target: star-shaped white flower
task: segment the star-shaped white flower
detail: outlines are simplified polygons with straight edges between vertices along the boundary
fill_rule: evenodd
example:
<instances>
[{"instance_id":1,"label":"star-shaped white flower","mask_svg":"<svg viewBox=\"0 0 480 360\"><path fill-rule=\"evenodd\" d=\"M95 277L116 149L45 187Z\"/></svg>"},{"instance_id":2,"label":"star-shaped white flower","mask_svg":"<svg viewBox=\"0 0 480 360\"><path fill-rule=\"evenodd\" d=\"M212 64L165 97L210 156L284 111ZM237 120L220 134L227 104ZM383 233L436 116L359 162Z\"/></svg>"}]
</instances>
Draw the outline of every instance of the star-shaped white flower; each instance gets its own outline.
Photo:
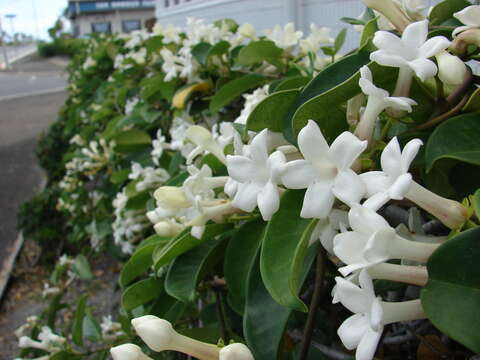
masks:
<instances>
[{"instance_id":1,"label":"star-shaped white flower","mask_svg":"<svg viewBox=\"0 0 480 360\"><path fill-rule=\"evenodd\" d=\"M227 166L228 172L231 178L238 183L236 192L233 201L233 205L245 211L251 212L258 205L260 211L264 220L269 220L279 207L279 190L277 185L280 181L286 161L285 156L282 152L278 151L268 155L268 130L264 129L258 134L257 134L248 147L248 151L243 155L231 155L227 156Z\"/></svg>"},{"instance_id":2,"label":"star-shaped white flower","mask_svg":"<svg viewBox=\"0 0 480 360\"><path fill-rule=\"evenodd\" d=\"M347 349L352 350L356 348L355 358L358 360L369 360L373 358L384 327L382 320L384 313L380 298L375 296L373 284L371 279L366 270L362 270L359 277L360 286L355 285L351 282L340 277L334 278L337 282L335 296L344 306L354 314L345 320L339 328L337 332L342 342Z\"/></svg>"},{"instance_id":3,"label":"star-shaped white flower","mask_svg":"<svg viewBox=\"0 0 480 360\"><path fill-rule=\"evenodd\" d=\"M423 143L420 139L414 139L408 142L402 152L396 136L387 145L384 149L381 156L381 163L382 171L371 171L360 175L366 186L368 199L363 205L372 209L377 210L391 199L400 200L404 198L408 191L413 180L409 170L410 165L414 159Z\"/></svg>"},{"instance_id":4,"label":"star-shaped white flower","mask_svg":"<svg viewBox=\"0 0 480 360\"><path fill-rule=\"evenodd\" d=\"M271 40L274 41L277 46L281 48L286 49L290 48L296 45L301 37L303 36L303 31L295 31L295 27L294 23L287 23L283 29L280 25L276 25L273 29L266 29L264 32L267 37Z\"/></svg>"},{"instance_id":5,"label":"star-shaped white flower","mask_svg":"<svg viewBox=\"0 0 480 360\"><path fill-rule=\"evenodd\" d=\"M383 31L377 31L374 36L373 43L379 49L370 54L370 59L381 65L393 67L405 68L409 68L423 81L433 76L437 73L437 67L434 62L428 59L449 47L450 42L445 36L436 36L427 40L428 30L428 20L424 20L418 22L412 23L405 28L401 38L389 32Z\"/></svg>"},{"instance_id":6,"label":"star-shaped white flower","mask_svg":"<svg viewBox=\"0 0 480 360\"><path fill-rule=\"evenodd\" d=\"M307 188L300 216L304 218L325 218L330 213L335 197L348 204L358 203L365 193L365 186L359 177L350 167L356 159L367 147L367 141L361 141L350 132L343 132L329 147L318 126L313 120L309 120L307 125L301 130L298 136L298 143L305 160L295 160L288 163L286 171L282 178L283 184L289 189L300 189Z\"/></svg>"},{"instance_id":7,"label":"star-shaped white flower","mask_svg":"<svg viewBox=\"0 0 480 360\"><path fill-rule=\"evenodd\" d=\"M454 37L461 32L474 28L480 28L480 5L472 5L465 8L458 12L454 13L454 17L464 24L466 25L458 27L454 30L452 34Z\"/></svg>"}]
</instances>

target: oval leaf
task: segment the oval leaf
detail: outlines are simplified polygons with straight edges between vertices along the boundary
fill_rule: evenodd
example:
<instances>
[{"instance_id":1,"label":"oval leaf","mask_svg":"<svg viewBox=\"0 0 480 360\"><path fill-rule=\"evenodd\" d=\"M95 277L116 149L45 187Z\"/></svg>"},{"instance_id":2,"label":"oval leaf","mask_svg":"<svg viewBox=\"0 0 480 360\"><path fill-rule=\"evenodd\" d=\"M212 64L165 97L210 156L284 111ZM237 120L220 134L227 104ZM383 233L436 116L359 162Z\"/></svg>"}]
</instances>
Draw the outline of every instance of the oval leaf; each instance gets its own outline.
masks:
<instances>
[{"instance_id":1,"label":"oval leaf","mask_svg":"<svg viewBox=\"0 0 480 360\"><path fill-rule=\"evenodd\" d=\"M177 109L181 109L185 108L187 102L194 92L205 92L211 89L211 82L202 82L200 83L194 84L186 87L178 91L174 96L172 101L172 105Z\"/></svg>"},{"instance_id":2,"label":"oval leaf","mask_svg":"<svg viewBox=\"0 0 480 360\"><path fill-rule=\"evenodd\" d=\"M435 129L429 138L426 148L426 155L427 171L430 171L437 160L444 158L454 159L476 165L480 165L480 143L478 140L480 137L480 113L477 112L454 117L444 122Z\"/></svg>"},{"instance_id":3,"label":"oval leaf","mask_svg":"<svg viewBox=\"0 0 480 360\"><path fill-rule=\"evenodd\" d=\"M281 48L277 47L273 41L267 40L260 40L252 42L245 46L241 49L238 55L238 60L240 64L245 65L249 65L265 61L270 62L274 62L279 59L283 52Z\"/></svg>"},{"instance_id":4,"label":"oval leaf","mask_svg":"<svg viewBox=\"0 0 480 360\"><path fill-rule=\"evenodd\" d=\"M429 280L426 286L422 289L421 298L424 309L428 317L436 327L446 334L464 345L476 353L480 353L480 312L478 311L480 302L480 268L477 263L480 258L480 229L479 227L461 233L448 241L438 248L430 258L427 265Z\"/></svg>"},{"instance_id":5,"label":"oval leaf","mask_svg":"<svg viewBox=\"0 0 480 360\"><path fill-rule=\"evenodd\" d=\"M300 311L307 311L307 306L297 297L300 286L300 276L310 236L318 220L299 218L305 191L289 191L283 194L280 205L280 210L275 213L267 226L262 246L260 267L263 281L271 296L281 305Z\"/></svg>"},{"instance_id":6,"label":"oval leaf","mask_svg":"<svg viewBox=\"0 0 480 360\"><path fill-rule=\"evenodd\" d=\"M129 287L123 292L121 300L122 306L125 311L129 311L149 302L154 299L162 293L164 288L163 287L162 281L156 278L148 278L135 283Z\"/></svg>"},{"instance_id":7,"label":"oval leaf","mask_svg":"<svg viewBox=\"0 0 480 360\"><path fill-rule=\"evenodd\" d=\"M115 141L116 145L114 149L118 152L130 152L138 149L143 147L150 146L151 142L151 138L147 132L140 130L132 129L127 131L123 131L114 137L113 140Z\"/></svg>"}]
</instances>

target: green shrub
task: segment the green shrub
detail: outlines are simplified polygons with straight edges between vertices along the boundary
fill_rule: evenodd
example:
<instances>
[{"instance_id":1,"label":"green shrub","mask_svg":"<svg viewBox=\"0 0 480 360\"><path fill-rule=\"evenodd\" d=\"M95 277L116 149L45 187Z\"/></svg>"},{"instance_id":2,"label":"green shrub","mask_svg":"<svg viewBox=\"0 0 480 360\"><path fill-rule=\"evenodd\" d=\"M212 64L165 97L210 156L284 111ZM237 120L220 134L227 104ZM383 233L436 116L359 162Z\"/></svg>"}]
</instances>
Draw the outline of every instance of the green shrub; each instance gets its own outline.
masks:
<instances>
[{"instance_id":1,"label":"green shrub","mask_svg":"<svg viewBox=\"0 0 480 360\"><path fill-rule=\"evenodd\" d=\"M56 55L57 55L57 47L54 42L40 42L37 47L38 54L43 57L52 57Z\"/></svg>"}]
</instances>

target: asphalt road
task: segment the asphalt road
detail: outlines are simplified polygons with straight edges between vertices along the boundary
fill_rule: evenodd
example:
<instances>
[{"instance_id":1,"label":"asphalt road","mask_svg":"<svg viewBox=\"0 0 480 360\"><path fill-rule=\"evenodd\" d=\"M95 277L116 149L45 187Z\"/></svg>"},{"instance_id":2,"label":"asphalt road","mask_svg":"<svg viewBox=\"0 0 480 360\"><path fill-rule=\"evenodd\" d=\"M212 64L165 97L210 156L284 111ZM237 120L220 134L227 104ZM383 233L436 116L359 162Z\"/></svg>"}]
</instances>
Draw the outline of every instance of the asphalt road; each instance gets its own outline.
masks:
<instances>
[{"instance_id":1,"label":"asphalt road","mask_svg":"<svg viewBox=\"0 0 480 360\"><path fill-rule=\"evenodd\" d=\"M0 72L0 250L0 286L5 273L1 270L5 268L6 260L12 252L14 242L17 237L16 224L16 214L21 203L30 198L39 190L42 179L42 172L37 164L34 151L39 134L55 121L59 109L66 99L66 92L61 90L66 84L62 66L53 62L34 58L17 65L16 71Z\"/></svg>"}]
</instances>

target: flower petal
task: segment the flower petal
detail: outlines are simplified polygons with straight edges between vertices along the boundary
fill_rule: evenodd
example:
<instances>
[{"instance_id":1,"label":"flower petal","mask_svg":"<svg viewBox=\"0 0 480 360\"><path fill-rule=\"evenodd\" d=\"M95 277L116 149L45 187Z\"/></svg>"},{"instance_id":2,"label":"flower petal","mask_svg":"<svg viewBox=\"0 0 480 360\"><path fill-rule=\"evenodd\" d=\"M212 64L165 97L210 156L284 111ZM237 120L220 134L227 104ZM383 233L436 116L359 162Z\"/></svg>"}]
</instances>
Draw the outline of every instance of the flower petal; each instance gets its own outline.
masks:
<instances>
[{"instance_id":1,"label":"flower petal","mask_svg":"<svg viewBox=\"0 0 480 360\"><path fill-rule=\"evenodd\" d=\"M336 256L343 262L348 265L355 264L361 264L368 265L367 261L362 257L363 250L368 240L368 237L362 235L352 231L349 232L341 233L335 236L333 240L333 251Z\"/></svg>"},{"instance_id":2,"label":"flower petal","mask_svg":"<svg viewBox=\"0 0 480 360\"><path fill-rule=\"evenodd\" d=\"M269 181L260 191L258 194L258 206L264 220L266 221L270 220L272 216L279 208L280 201L278 189L277 185Z\"/></svg>"},{"instance_id":3,"label":"flower petal","mask_svg":"<svg viewBox=\"0 0 480 360\"><path fill-rule=\"evenodd\" d=\"M301 189L306 188L316 180L316 174L315 170L309 161L303 160L294 160L286 164L286 170L282 177L282 182L287 188L292 189Z\"/></svg>"},{"instance_id":4,"label":"flower petal","mask_svg":"<svg viewBox=\"0 0 480 360\"><path fill-rule=\"evenodd\" d=\"M408 172L410 165L416 156L420 148L423 144L423 142L419 139L413 139L407 143L403 149L401 156L401 160L402 172Z\"/></svg>"},{"instance_id":5,"label":"flower petal","mask_svg":"<svg viewBox=\"0 0 480 360\"><path fill-rule=\"evenodd\" d=\"M432 57L436 55L442 51L448 48L451 44L451 43L446 37L442 36L436 36L429 39L423 44L419 50L420 54L421 57L428 58Z\"/></svg>"},{"instance_id":6,"label":"flower petal","mask_svg":"<svg viewBox=\"0 0 480 360\"><path fill-rule=\"evenodd\" d=\"M370 196L362 205L362 206L372 210L377 211L383 206L391 199L388 193L388 191L383 191Z\"/></svg>"},{"instance_id":7,"label":"flower petal","mask_svg":"<svg viewBox=\"0 0 480 360\"><path fill-rule=\"evenodd\" d=\"M335 198L332 192L332 182L328 181L324 182L320 180L309 185L305 194L302 208L300 216L303 218L323 218L327 217L332 208L333 204Z\"/></svg>"},{"instance_id":8,"label":"flower petal","mask_svg":"<svg viewBox=\"0 0 480 360\"><path fill-rule=\"evenodd\" d=\"M341 277L335 277L336 285L336 296L341 303L349 310L354 313L368 313L371 308L371 303L372 299L366 295L365 291L358 286L347 280Z\"/></svg>"},{"instance_id":9,"label":"flower petal","mask_svg":"<svg viewBox=\"0 0 480 360\"><path fill-rule=\"evenodd\" d=\"M336 165L339 170L344 170L350 168L353 163L358 157L366 148L368 144L368 141L363 141L359 139L353 134L351 132L345 131L336 138L333 142L328 152L329 157Z\"/></svg>"},{"instance_id":10,"label":"flower petal","mask_svg":"<svg viewBox=\"0 0 480 360\"><path fill-rule=\"evenodd\" d=\"M388 51L386 52L401 54L404 50L404 46L400 38L393 34L387 31L378 31L374 33L373 44L383 52Z\"/></svg>"},{"instance_id":11,"label":"flower petal","mask_svg":"<svg viewBox=\"0 0 480 360\"><path fill-rule=\"evenodd\" d=\"M370 328L366 331L359 344L357 348L355 356L356 360L372 360L375 354L377 346L382 334L383 330L383 325L378 332Z\"/></svg>"},{"instance_id":12,"label":"flower petal","mask_svg":"<svg viewBox=\"0 0 480 360\"><path fill-rule=\"evenodd\" d=\"M389 177L384 172L380 171L371 171L359 175L364 183L366 187L366 192L369 197L380 192L387 191L390 185Z\"/></svg>"},{"instance_id":13,"label":"flower petal","mask_svg":"<svg viewBox=\"0 0 480 360\"><path fill-rule=\"evenodd\" d=\"M342 171L336 176L332 190L335 196L340 200L348 205L355 204L359 204L360 200L364 197L366 190L365 185L360 177L351 169L347 169L346 171Z\"/></svg>"},{"instance_id":14,"label":"flower petal","mask_svg":"<svg viewBox=\"0 0 480 360\"><path fill-rule=\"evenodd\" d=\"M243 184L238 184L237 191L234 198L232 202L233 205L238 208L245 211L250 212L254 210L257 204L257 198L258 194L261 189L257 184L251 183L247 183Z\"/></svg>"},{"instance_id":15,"label":"flower petal","mask_svg":"<svg viewBox=\"0 0 480 360\"><path fill-rule=\"evenodd\" d=\"M403 97L388 97L384 99L384 100L388 107L389 107L400 110L410 112L412 111L412 105L417 105L417 103L413 100L409 98Z\"/></svg>"},{"instance_id":16,"label":"flower petal","mask_svg":"<svg viewBox=\"0 0 480 360\"><path fill-rule=\"evenodd\" d=\"M258 165L265 164L268 158L268 129L264 129L254 137L249 147L249 155L254 162Z\"/></svg>"},{"instance_id":17,"label":"flower petal","mask_svg":"<svg viewBox=\"0 0 480 360\"><path fill-rule=\"evenodd\" d=\"M370 59L381 65L385 66L396 67L402 67L407 65L407 61L401 56L396 54L391 54L381 50L373 51L370 55Z\"/></svg>"},{"instance_id":18,"label":"flower petal","mask_svg":"<svg viewBox=\"0 0 480 360\"><path fill-rule=\"evenodd\" d=\"M369 238L365 247L363 251L363 257L369 262L374 263L378 263L387 261L390 257L389 250L392 243L395 239L395 230L391 228L386 228L380 230L376 232Z\"/></svg>"},{"instance_id":19,"label":"flower petal","mask_svg":"<svg viewBox=\"0 0 480 360\"><path fill-rule=\"evenodd\" d=\"M351 228L357 233L364 234L369 237L373 233L381 229L390 228L390 227L386 220L382 216L378 214L373 210L364 207L359 205L353 205L349 212L349 220Z\"/></svg>"},{"instance_id":20,"label":"flower petal","mask_svg":"<svg viewBox=\"0 0 480 360\"><path fill-rule=\"evenodd\" d=\"M437 71L437 67L434 62L425 58L419 58L408 62L408 65L422 81L424 81L436 75Z\"/></svg>"},{"instance_id":21,"label":"flower petal","mask_svg":"<svg viewBox=\"0 0 480 360\"><path fill-rule=\"evenodd\" d=\"M370 328L369 324L368 319L365 315L361 314L354 314L345 320L338 329L337 332L343 344L348 350L352 350L356 348L359 344L364 335Z\"/></svg>"},{"instance_id":22,"label":"flower petal","mask_svg":"<svg viewBox=\"0 0 480 360\"><path fill-rule=\"evenodd\" d=\"M256 177L257 171L256 167L253 161L245 156L235 155L227 155L227 169L230 177L237 181L241 183L245 183L250 181Z\"/></svg>"},{"instance_id":23,"label":"flower petal","mask_svg":"<svg viewBox=\"0 0 480 360\"><path fill-rule=\"evenodd\" d=\"M359 282L360 286L365 292L367 294L373 299L375 298L374 286L373 285L372 279L366 269L365 269L360 272L359 277Z\"/></svg>"},{"instance_id":24,"label":"flower petal","mask_svg":"<svg viewBox=\"0 0 480 360\"><path fill-rule=\"evenodd\" d=\"M428 30L428 20L424 20L415 22L408 25L405 29L402 35L402 42L406 45L411 48L418 48L422 46L425 42L427 38Z\"/></svg>"},{"instance_id":25,"label":"flower petal","mask_svg":"<svg viewBox=\"0 0 480 360\"><path fill-rule=\"evenodd\" d=\"M388 190L388 194L390 199L398 200L402 200L404 198L408 191L411 185L412 181L412 177L410 173L406 173L398 177Z\"/></svg>"},{"instance_id":26,"label":"flower petal","mask_svg":"<svg viewBox=\"0 0 480 360\"><path fill-rule=\"evenodd\" d=\"M329 148L327 143L324 137L315 121L309 120L307 125L301 130L298 136L298 140L299 148L305 159L312 162L317 161L320 159L325 159L327 156Z\"/></svg>"},{"instance_id":27,"label":"flower petal","mask_svg":"<svg viewBox=\"0 0 480 360\"><path fill-rule=\"evenodd\" d=\"M382 170L386 173L393 179L394 179L401 174L401 153L400 146L396 137L393 137L387 145L382 152L381 157L381 164Z\"/></svg>"},{"instance_id":28,"label":"flower petal","mask_svg":"<svg viewBox=\"0 0 480 360\"><path fill-rule=\"evenodd\" d=\"M456 18L464 24L470 26L480 27L480 5L473 5L466 7L460 11L453 14L454 17Z\"/></svg>"}]
</instances>

